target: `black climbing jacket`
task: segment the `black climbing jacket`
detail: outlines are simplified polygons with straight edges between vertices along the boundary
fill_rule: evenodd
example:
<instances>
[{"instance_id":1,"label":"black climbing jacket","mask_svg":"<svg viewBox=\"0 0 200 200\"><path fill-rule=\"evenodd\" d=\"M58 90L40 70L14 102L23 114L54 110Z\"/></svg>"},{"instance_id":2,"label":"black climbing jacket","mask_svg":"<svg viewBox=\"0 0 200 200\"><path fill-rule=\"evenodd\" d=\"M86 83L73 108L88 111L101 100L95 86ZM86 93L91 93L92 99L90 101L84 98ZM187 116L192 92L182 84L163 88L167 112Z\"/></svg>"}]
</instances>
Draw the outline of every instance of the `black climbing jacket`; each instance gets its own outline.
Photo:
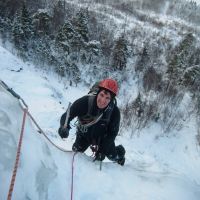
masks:
<instances>
[{"instance_id":1,"label":"black climbing jacket","mask_svg":"<svg viewBox=\"0 0 200 200\"><path fill-rule=\"evenodd\" d=\"M77 100L71 105L70 110L69 116L67 124L67 127L70 128L70 121L76 117L78 117L79 123L78 127L77 128L77 134L81 134L85 137L92 143L92 141L97 140L104 138L108 138L110 140L114 141L116 136L117 136L119 130L120 118L120 113L118 107L112 100L109 104L105 109L99 109L97 106L96 100L97 96L95 95L87 95ZM87 124L88 123L94 120L100 116L101 115L102 115L99 121L85 129L86 130L81 129L81 125ZM65 112L61 117L60 123L62 127L63 126L65 122L66 114Z\"/></svg>"}]
</instances>

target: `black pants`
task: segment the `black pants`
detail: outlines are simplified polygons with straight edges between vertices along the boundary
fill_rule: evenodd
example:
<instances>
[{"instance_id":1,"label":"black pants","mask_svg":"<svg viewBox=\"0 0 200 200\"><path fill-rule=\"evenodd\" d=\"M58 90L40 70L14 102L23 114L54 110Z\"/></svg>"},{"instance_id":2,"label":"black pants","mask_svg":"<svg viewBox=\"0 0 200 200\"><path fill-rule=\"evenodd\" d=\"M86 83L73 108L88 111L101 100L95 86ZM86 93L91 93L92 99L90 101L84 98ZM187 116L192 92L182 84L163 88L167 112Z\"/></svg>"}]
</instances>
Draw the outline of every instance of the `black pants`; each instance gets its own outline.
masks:
<instances>
[{"instance_id":1,"label":"black pants","mask_svg":"<svg viewBox=\"0 0 200 200\"><path fill-rule=\"evenodd\" d=\"M105 156L109 159L113 161L115 161L120 158L125 156L125 151L122 145L116 146L113 140L106 137L104 138L99 138L95 140L92 141L88 139L88 138L81 134L77 133L77 136L75 142L72 147L73 152L74 151L83 152L91 145L98 145L98 153L100 153L102 154L102 158L105 158Z\"/></svg>"}]
</instances>

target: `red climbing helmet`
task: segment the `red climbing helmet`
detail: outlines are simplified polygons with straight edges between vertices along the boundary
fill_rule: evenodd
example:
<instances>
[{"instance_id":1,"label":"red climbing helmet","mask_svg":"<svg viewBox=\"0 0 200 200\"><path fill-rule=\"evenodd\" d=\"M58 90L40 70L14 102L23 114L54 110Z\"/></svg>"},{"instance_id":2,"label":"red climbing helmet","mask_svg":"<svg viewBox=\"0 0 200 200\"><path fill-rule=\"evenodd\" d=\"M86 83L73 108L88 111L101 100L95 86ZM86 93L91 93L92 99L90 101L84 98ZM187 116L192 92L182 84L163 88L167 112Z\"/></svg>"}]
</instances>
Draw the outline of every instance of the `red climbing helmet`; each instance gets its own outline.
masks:
<instances>
[{"instance_id":1,"label":"red climbing helmet","mask_svg":"<svg viewBox=\"0 0 200 200\"><path fill-rule=\"evenodd\" d=\"M106 89L113 93L115 95L117 95L118 91L118 85L116 81L112 79L104 79L106 80L102 80L99 84L99 87L102 88Z\"/></svg>"}]
</instances>

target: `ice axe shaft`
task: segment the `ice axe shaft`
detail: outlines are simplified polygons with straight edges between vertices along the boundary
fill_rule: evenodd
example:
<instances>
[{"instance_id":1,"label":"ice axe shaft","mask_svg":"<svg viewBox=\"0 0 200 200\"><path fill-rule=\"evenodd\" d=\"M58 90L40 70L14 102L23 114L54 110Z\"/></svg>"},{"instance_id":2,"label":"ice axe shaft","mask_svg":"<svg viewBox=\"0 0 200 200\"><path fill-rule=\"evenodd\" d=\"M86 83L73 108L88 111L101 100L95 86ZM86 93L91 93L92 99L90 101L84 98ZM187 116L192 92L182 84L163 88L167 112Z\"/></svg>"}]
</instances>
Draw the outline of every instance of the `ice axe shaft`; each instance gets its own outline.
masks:
<instances>
[{"instance_id":1,"label":"ice axe shaft","mask_svg":"<svg viewBox=\"0 0 200 200\"><path fill-rule=\"evenodd\" d=\"M68 107L66 111L66 117L65 122L63 127L66 128L67 128L68 121L70 112L71 102L69 102Z\"/></svg>"}]
</instances>

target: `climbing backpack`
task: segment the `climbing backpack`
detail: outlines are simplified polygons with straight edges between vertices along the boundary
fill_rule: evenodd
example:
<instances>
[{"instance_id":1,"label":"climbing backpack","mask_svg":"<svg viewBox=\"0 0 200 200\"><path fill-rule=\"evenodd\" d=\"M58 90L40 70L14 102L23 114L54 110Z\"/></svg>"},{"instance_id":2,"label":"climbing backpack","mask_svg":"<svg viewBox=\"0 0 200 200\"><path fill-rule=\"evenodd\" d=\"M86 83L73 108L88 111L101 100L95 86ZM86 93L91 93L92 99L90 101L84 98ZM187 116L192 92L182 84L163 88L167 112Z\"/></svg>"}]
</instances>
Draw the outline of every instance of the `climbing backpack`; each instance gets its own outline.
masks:
<instances>
[{"instance_id":1,"label":"climbing backpack","mask_svg":"<svg viewBox=\"0 0 200 200\"><path fill-rule=\"evenodd\" d=\"M98 93L100 88L99 87L99 83L101 82L97 81L99 82L95 82L95 84L93 84L88 93L88 95L97 95L97 93Z\"/></svg>"}]
</instances>

